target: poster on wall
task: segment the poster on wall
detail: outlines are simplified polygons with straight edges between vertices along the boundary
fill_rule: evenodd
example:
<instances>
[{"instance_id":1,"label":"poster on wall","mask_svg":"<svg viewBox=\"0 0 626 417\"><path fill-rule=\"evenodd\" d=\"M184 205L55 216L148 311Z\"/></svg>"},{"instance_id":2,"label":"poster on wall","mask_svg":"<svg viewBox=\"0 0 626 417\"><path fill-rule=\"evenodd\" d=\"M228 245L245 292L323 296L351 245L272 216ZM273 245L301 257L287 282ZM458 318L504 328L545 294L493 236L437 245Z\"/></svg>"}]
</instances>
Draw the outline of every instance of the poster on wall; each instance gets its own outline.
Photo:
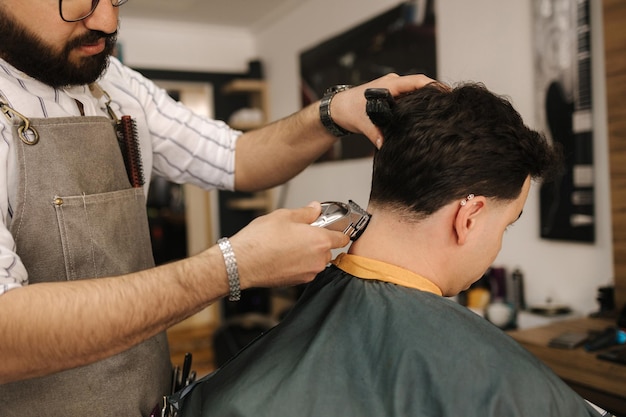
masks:
<instances>
[{"instance_id":1,"label":"poster on wall","mask_svg":"<svg viewBox=\"0 0 626 417\"><path fill-rule=\"evenodd\" d=\"M584 242L595 242L592 102L591 73L591 40L589 0L533 0L534 24L534 53L537 119L540 128L550 140L562 146L565 158L565 166L561 175L552 182L543 184L540 193L540 217L541 237L547 239Z\"/></svg>"},{"instance_id":2,"label":"poster on wall","mask_svg":"<svg viewBox=\"0 0 626 417\"><path fill-rule=\"evenodd\" d=\"M339 84L358 85L392 72L402 74L424 73L433 79L437 79L435 24L435 0L414 0L401 3L390 10L317 45L300 53L301 91L303 107L320 99L328 87ZM327 152L320 160L325 161L366 157L373 154L374 147L363 135L348 135L337 142L335 147Z\"/></svg>"}]
</instances>

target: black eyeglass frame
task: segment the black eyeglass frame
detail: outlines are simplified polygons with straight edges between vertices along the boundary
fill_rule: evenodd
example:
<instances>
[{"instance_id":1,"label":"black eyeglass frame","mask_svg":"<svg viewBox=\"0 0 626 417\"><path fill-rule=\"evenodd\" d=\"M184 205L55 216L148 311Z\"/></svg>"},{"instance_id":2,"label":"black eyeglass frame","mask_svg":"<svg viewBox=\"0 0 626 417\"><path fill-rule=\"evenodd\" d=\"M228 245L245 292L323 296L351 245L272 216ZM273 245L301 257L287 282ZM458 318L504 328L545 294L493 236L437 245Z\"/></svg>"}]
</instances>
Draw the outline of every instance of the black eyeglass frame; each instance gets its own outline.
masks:
<instances>
[{"instance_id":1,"label":"black eyeglass frame","mask_svg":"<svg viewBox=\"0 0 626 417\"><path fill-rule=\"evenodd\" d=\"M63 0L59 0L59 14L62 20L69 23L78 22L87 18L92 15L99 4L100 0L92 0L92 5L90 11L82 17L75 19L66 19L63 15L62 6ZM119 7L128 2L128 0L111 0L112 7Z\"/></svg>"}]
</instances>

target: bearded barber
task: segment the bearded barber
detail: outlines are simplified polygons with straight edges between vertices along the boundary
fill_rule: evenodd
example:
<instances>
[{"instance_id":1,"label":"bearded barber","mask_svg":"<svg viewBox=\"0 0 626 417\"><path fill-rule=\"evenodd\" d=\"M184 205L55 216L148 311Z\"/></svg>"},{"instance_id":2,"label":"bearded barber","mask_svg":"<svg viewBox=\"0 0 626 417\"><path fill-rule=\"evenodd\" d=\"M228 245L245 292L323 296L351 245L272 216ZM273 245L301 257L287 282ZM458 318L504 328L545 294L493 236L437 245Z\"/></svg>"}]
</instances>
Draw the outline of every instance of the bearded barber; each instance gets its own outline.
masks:
<instances>
[{"instance_id":1,"label":"bearded barber","mask_svg":"<svg viewBox=\"0 0 626 417\"><path fill-rule=\"evenodd\" d=\"M319 203L296 210L280 210L259 218L232 237L193 257L154 268L145 211L145 197L151 174L158 174L177 183L192 183L204 188L251 191L269 188L290 179L328 149L342 130L363 133L380 146L380 133L365 116L363 90L368 87L386 87L396 94L418 88L432 80L422 76L399 77L393 74L336 95L321 111L318 103L262 129L241 134L221 122L199 117L169 98L165 92L109 55L115 43L119 8L127 0L0 0L0 137L0 209L3 218L0 229L0 412L3 417L59 415L144 416L150 413L170 387L170 361L164 330L224 296L236 299L241 288L300 284L311 280L331 258L330 250L348 244L343 234L309 226L320 213ZM113 121L128 114L136 124L145 184L131 185L117 142Z\"/></svg>"}]
</instances>

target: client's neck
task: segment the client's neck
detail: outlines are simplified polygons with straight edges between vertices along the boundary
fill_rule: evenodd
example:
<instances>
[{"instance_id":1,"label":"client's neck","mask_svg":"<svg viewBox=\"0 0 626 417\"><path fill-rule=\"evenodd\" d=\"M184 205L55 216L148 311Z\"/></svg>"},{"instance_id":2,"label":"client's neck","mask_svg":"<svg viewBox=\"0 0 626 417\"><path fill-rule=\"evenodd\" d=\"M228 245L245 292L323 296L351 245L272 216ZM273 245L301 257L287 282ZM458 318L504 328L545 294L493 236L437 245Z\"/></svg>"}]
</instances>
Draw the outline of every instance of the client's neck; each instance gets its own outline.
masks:
<instances>
[{"instance_id":1,"label":"client's neck","mask_svg":"<svg viewBox=\"0 0 626 417\"><path fill-rule=\"evenodd\" d=\"M372 215L371 221L361 236L351 246L348 253L398 266L423 277L440 287L437 277L437 262L435 256L436 251L433 249L437 239L430 236L428 222L413 223L405 221L388 211L378 212L374 209L368 208Z\"/></svg>"}]
</instances>

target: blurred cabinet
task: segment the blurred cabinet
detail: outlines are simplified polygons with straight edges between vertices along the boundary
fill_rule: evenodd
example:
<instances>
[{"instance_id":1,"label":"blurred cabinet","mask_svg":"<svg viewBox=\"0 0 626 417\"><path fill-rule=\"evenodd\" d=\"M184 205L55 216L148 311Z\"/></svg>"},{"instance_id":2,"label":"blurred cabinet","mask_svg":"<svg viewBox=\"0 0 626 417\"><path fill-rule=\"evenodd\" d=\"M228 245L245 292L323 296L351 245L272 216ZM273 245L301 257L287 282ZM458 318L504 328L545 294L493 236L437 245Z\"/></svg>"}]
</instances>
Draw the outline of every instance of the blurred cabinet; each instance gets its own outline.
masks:
<instances>
[{"instance_id":1,"label":"blurred cabinet","mask_svg":"<svg viewBox=\"0 0 626 417\"><path fill-rule=\"evenodd\" d=\"M262 330L250 324L260 320L264 323L278 321L291 306L295 297L292 293L298 289L278 289L254 288L243 291L241 302L233 303L222 300L222 316L225 325L219 330L219 334L234 338L229 342L233 344L236 338L254 336ZM245 132L262 127L270 122L268 94L268 88L266 82L260 79L236 78L225 84L219 92L238 104L227 119L228 126ZM275 188L255 193L237 192L220 192L219 202L220 206L220 228L222 236L230 236L236 233L257 217L276 209ZM230 350L233 346L221 346L227 350L222 356L226 357L235 352ZM237 345L234 351L243 346ZM241 323L248 323L241 328Z\"/></svg>"},{"instance_id":2,"label":"blurred cabinet","mask_svg":"<svg viewBox=\"0 0 626 417\"><path fill-rule=\"evenodd\" d=\"M269 106L267 86L265 80L240 78L235 79L223 86L221 94L232 96L238 95L246 98L246 107L234 111L227 123L234 129L247 131L262 127L269 122ZM234 226L221 225L225 232L234 232L246 224L254 217L268 213L274 209L274 190L269 190L255 193L222 193L219 198L225 200L223 206L226 211L232 210L242 212L243 216L234 215L230 216L226 213L221 213L225 222L229 217L241 219Z\"/></svg>"}]
</instances>

